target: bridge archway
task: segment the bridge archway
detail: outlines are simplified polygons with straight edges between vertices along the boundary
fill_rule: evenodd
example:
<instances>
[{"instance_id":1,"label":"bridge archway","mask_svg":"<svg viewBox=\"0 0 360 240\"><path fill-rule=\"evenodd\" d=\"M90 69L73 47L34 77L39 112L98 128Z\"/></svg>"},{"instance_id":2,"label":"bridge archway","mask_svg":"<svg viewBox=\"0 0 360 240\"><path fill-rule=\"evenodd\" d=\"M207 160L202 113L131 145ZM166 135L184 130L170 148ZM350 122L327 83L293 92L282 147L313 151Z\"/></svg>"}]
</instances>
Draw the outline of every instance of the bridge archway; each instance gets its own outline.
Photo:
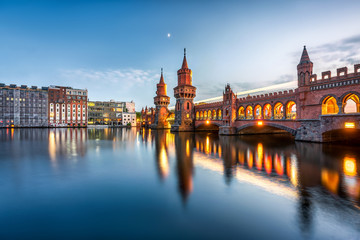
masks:
<instances>
[{"instance_id":1,"label":"bridge archway","mask_svg":"<svg viewBox=\"0 0 360 240\"><path fill-rule=\"evenodd\" d=\"M273 123L267 123L263 122L263 125L259 126L255 121L255 123L251 123L241 126L236 129L238 134L271 134L284 133L288 133L294 136L296 135L296 130L279 124Z\"/></svg>"},{"instance_id":2,"label":"bridge archway","mask_svg":"<svg viewBox=\"0 0 360 240\"><path fill-rule=\"evenodd\" d=\"M245 110L243 106L240 106L238 110L238 118L241 119L245 119Z\"/></svg>"},{"instance_id":3,"label":"bridge archway","mask_svg":"<svg viewBox=\"0 0 360 240\"><path fill-rule=\"evenodd\" d=\"M297 111L296 104L294 101L289 101L286 105L286 119L294 119L292 120L296 119L296 115Z\"/></svg>"},{"instance_id":4,"label":"bridge archway","mask_svg":"<svg viewBox=\"0 0 360 240\"><path fill-rule=\"evenodd\" d=\"M250 105L246 107L246 109L245 113L246 119L253 119L253 110L252 105L251 107Z\"/></svg>"},{"instance_id":5,"label":"bridge archway","mask_svg":"<svg viewBox=\"0 0 360 240\"><path fill-rule=\"evenodd\" d=\"M216 110L212 110L212 118L213 120L217 119L217 115Z\"/></svg>"},{"instance_id":6,"label":"bridge archway","mask_svg":"<svg viewBox=\"0 0 360 240\"><path fill-rule=\"evenodd\" d=\"M263 110L263 118L266 119L271 119L272 117L272 108L270 104L268 103L264 105Z\"/></svg>"},{"instance_id":7,"label":"bridge archway","mask_svg":"<svg viewBox=\"0 0 360 240\"><path fill-rule=\"evenodd\" d=\"M332 129L334 130L327 131L323 133L322 134L322 141L325 142L346 142L350 144L357 144L357 146L360 142L360 129Z\"/></svg>"},{"instance_id":8,"label":"bridge archway","mask_svg":"<svg viewBox=\"0 0 360 240\"><path fill-rule=\"evenodd\" d=\"M218 109L217 112L218 112L217 117L218 115L218 119L222 119L222 113L221 109Z\"/></svg>"},{"instance_id":9,"label":"bridge archway","mask_svg":"<svg viewBox=\"0 0 360 240\"><path fill-rule=\"evenodd\" d=\"M219 123L212 122L208 123L204 122L205 123L202 123L196 126L196 131L219 131L219 127L222 125Z\"/></svg>"},{"instance_id":10,"label":"bridge archway","mask_svg":"<svg viewBox=\"0 0 360 240\"><path fill-rule=\"evenodd\" d=\"M346 94L342 97L342 101L343 113L359 113L360 111L359 95L355 93L351 92Z\"/></svg>"},{"instance_id":11,"label":"bridge archway","mask_svg":"<svg viewBox=\"0 0 360 240\"><path fill-rule=\"evenodd\" d=\"M329 95L324 98L322 102L322 115L337 114L338 114L339 110L338 103L337 104L337 100L334 95Z\"/></svg>"},{"instance_id":12,"label":"bridge archway","mask_svg":"<svg viewBox=\"0 0 360 240\"><path fill-rule=\"evenodd\" d=\"M281 102L277 102L274 107L274 119L283 119L284 115L284 107L282 103Z\"/></svg>"},{"instance_id":13,"label":"bridge archway","mask_svg":"<svg viewBox=\"0 0 360 240\"><path fill-rule=\"evenodd\" d=\"M255 106L254 111L254 118L257 119L262 119L262 108L259 104Z\"/></svg>"}]
</instances>

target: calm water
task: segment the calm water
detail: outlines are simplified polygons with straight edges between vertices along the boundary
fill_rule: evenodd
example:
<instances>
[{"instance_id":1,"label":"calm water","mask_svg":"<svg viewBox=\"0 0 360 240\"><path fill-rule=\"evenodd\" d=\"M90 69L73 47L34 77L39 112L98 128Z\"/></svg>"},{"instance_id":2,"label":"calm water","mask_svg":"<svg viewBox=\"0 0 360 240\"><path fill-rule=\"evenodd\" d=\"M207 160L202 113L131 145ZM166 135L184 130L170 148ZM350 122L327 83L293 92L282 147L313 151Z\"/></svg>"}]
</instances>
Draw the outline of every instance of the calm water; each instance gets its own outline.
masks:
<instances>
[{"instance_id":1,"label":"calm water","mask_svg":"<svg viewBox=\"0 0 360 240\"><path fill-rule=\"evenodd\" d=\"M360 239L360 152L358 147L314 144L295 142L287 136L273 135L239 137L219 136L215 133L194 134L190 133L174 134L167 131L138 131L130 129L0 129L0 239L122 239L126 238L169 239L197 239L202 238L215 239Z\"/></svg>"}]
</instances>

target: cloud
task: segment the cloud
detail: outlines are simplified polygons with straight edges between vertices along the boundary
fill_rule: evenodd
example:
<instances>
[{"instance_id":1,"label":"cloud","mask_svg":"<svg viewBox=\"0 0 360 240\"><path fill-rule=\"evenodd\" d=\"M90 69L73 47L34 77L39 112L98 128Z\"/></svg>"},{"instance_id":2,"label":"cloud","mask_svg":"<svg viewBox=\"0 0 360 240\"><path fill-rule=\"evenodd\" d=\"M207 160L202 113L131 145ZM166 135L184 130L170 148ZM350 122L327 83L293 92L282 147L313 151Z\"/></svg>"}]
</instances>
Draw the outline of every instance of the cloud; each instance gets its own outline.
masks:
<instances>
[{"instance_id":1,"label":"cloud","mask_svg":"<svg viewBox=\"0 0 360 240\"><path fill-rule=\"evenodd\" d=\"M346 66L348 67L350 72L352 71L352 65L360 63L360 35L354 35L354 36L342 39L338 41L321 45L314 47L308 47L307 49L309 53L311 59L314 64L314 72L321 72L329 70L334 71L338 68ZM298 53L295 54L298 56Z\"/></svg>"},{"instance_id":2,"label":"cloud","mask_svg":"<svg viewBox=\"0 0 360 240\"><path fill-rule=\"evenodd\" d=\"M120 85L128 87L137 86L142 86L153 81L155 79L159 79L160 75L151 71L147 71L139 69L135 69L129 68L131 69L122 69L98 70L85 69L65 70L62 71L62 75L65 79L70 80L74 80L89 83L118 84L122 84Z\"/></svg>"},{"instance_id":3,"label":"cloud","mask_svg":"<svg viewBox=\"0 0 360 240\"><path fill-rule=\"evenodd\" d=\"M62 80L61 85L71 86L75 88L84 88L88 89L89 99L95 101L108 101L111 99L118 101L128 101L135 100L136 108L138 111L143 106L153 104L153 98L155 94L156 84L159 81L160 75L157 71L130 68L126 69L108 69L104 70L84 69L79 69L61 70L60 75Z\"/></svg>"}]
</instances>

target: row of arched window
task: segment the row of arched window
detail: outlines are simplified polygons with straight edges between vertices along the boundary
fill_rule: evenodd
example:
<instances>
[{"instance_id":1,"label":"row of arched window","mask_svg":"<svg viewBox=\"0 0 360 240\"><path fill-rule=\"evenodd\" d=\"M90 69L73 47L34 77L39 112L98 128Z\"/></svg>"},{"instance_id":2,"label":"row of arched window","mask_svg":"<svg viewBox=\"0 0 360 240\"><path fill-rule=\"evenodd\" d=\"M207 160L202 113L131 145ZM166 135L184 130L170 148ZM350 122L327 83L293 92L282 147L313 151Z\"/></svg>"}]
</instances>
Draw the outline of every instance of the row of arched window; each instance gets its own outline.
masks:
<instances>
[{"instance_id":1,"label":"row of arched window","mask_svg":"<svg viewBox=\"0 0 360 240\"><path fill-rule=\"evenodd\" d=\"M222 118L222 113L221 109L216 109L218 110L213 109L215 110L211 110L197 111L196 114L196 120L221 120Z\"/></svg>"},{"instance_id":2,"label":"row of arched window","mask_svg":"<svg viewBox=\"0 0 360 240\"><path fill-rule=\"evenodd\" d=\"M360 111L359 96L353 93L350 93L346 95L341 99L337 100L335 96L330 95L324 98L322 102L322 115L330 114L355 113L359 113Z\"/></svg>"},{"instance_id":3,"label":"row of arched window","mask_svg":"<svg viewBox=\"0 0 360 240\"><path fill-rule=\"evenodd\" d=\"M292 119L296 119L296 103L293 101L291 101L286 104L285 109L284 106L281 102L276 103L273 107L270 103L266 104L262 107L261 105L257 105L253 108L252 106L246 106L248 107L241 106L238 111L238 119Z\"/></svg>"}]
</instances>

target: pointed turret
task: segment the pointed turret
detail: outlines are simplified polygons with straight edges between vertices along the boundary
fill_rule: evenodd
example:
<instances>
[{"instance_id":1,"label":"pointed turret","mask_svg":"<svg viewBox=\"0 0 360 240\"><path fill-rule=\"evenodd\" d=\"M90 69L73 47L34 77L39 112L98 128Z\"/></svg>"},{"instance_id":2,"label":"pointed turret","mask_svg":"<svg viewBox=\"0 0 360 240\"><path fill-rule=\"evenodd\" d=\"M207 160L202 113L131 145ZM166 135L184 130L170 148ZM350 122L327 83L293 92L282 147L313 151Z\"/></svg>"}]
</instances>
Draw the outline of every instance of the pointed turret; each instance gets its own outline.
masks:
<instances>
[{"instance_id":1,"label":"pointed turret","mask_svg":"<svg viewBox=\"0 0 360 240\"><path fill-rule=\"evenodd\" d=\"M188 69L188 66L186 56L186 48L184 48L184 56L182 65L182 69Z\"/></svg>"},{"instance_id":2,"label":"pointed turret","mask_svg":"<svg viewBox=\"0 0 360 240\"><path fill-rule=\"evenodd\" d=\"M310 60L310 58L306 49L306 46L304 46L304 47L300 61L299 65L300 64L312 62Z\"/></svg>"},{"instance_id":3,"label":"pointed turret","mask_svg":"<svg viewBox=\"0 0 360 240\"><path fill-rule=\"evenodd\" d=\"M310 58L306 49L306 46L304 46L304 47L300 61L297 67L298 73L298 86L301 87L309 84L310 82L310 77L312 74L313 68L313 64L310 60Z\"/></svg>"},{"instance_id":4,"label":"pointed turret","mask_svg":"<svg viewBox=\"0 0 360 240\"><path fill-rule=\"evenodd\" d=\"M161 75L159 84L165 84L163 76L163 68L161 68Z\"/></svg>"}]
</instances>

